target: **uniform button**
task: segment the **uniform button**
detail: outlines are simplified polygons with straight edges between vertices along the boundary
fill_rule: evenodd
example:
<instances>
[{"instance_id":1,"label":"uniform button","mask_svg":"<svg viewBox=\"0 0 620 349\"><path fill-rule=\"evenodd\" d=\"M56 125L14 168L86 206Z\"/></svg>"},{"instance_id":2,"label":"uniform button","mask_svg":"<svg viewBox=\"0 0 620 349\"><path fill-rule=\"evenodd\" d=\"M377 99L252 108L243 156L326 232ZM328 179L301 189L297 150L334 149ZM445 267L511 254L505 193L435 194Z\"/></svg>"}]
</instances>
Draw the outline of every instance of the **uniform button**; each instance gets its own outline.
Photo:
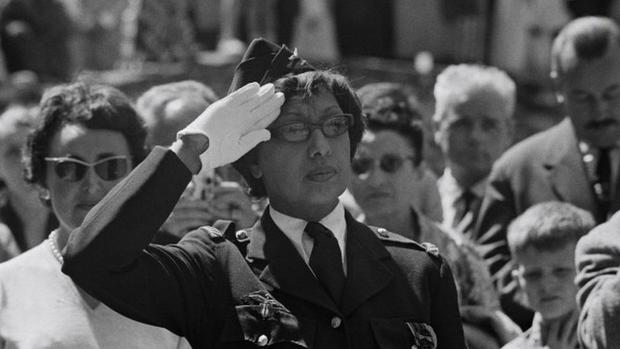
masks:
<instances>
[{"instance_id":1,"label":"uniform button","mask_svg":"<svg viewBox=\"0 0 620 349\"><path fill-rule=\"evenodd\" d=\"M331 320L331 327L335 329L340 327L342 323L342 319L338 317L333 317Z\"/></svg>"},{"instance_id":2,"label":"uniform button","mask_svg":"<svg viewBox=\"0 0 620 349\"><path fill-rule=\"evenodd\" d=\"M267 336L263 334L258 337L257 342L256 342L258 346L265 346L267 345L269 340Z\"/></svg>"}]
</instances>

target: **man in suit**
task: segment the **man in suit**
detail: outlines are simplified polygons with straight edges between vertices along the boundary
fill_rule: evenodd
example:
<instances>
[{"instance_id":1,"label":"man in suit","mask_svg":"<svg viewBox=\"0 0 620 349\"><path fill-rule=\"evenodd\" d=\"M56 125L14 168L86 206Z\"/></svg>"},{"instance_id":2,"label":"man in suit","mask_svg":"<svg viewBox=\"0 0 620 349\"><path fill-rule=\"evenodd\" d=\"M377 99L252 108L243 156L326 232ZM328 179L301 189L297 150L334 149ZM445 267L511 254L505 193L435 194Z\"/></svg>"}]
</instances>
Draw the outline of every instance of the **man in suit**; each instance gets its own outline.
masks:
<instances>
[{"instance_id":1,"label":"man in suit","mask_svg":"<svg viewBox=\"0 0 620 349\"><path fill-rule=\"evenodd\" d=\"M524 140L507 151L495 164L489 179L488 188L483 201L475 237L503 296L502 300L506 312L524 328L531 319L531 313L525 312L515 300L515 284L510 275L511 268L510 255L506 242L506 229L511 220L534 204L545 201L554 200L569 202L592 213L599 223L603 221L620 206L620 196L615 193L620 186L616 180L620 163L620 150L617 143L620 138L620 30L612 20L599 17L586 17L576 19L564 27L554 42L552 50L552 76L557 88L558 101L562 103L566 116L558 125Z\"/></svg>"},{"instance_id":2,"label":"man in suit","mask_svg":"<svg viewBox=\"0 0 620 349\"><path fill-rule=\"evenodd\" d=\"M578 329L578 337L583 349L592 349L615 348L620 347L620 334L618 327L620 316L620 213L616 213L608 222L595 228L587 235L581 238L577 245L575 255L578 272L576 282L579 287L578 300L581 308Z\"/></svg>"},{"instance_id":3,"label":"man in suit","mask_svg":"<svg viewBox=\"0 0 620 349\"><path fill-rule=\"evenodd\" d=\"M467 64L448 66L438 77L434 89L436 105L433 121L436 142L440 147L445 159L446 167L443 174L437 182L441 199L444 225L468 237L472 235L492 165L503 152L511 145L516 94L515 82L504 72L496 68Z\"/></svg>"}]
</instances>

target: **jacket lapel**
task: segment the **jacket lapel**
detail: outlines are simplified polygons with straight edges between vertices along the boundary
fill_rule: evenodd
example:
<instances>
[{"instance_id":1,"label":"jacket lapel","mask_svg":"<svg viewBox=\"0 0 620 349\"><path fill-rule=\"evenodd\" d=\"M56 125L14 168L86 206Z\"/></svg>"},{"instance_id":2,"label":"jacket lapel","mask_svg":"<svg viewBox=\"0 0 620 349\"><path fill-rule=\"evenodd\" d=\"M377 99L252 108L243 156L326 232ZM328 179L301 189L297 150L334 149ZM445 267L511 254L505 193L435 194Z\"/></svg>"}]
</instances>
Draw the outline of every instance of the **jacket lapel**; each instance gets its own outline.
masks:
<instances>
[{"instance_id":1,"label":"jacket lapel","mask_svg":"<svg viewBox=\"0 0 620 349\"><path fill-rule=\"evenodd\" d=\"M544 165L548 172L548 177L551 185L556 195L562 201L570 202L591 212L598 212L598 204L595 198L592 187L588 179L578 147L578 143L571 123L569 118L565 118L556 128L554 133L549 136L544 159Z\"/></svg>"},{"instance_id":2,"label":"jacket lapel","mask_svg":"<svg viewBox=\"0 0 620 349\"><path fill-rule=\"evenodd\" d=\"M339 312L336 305L319 283L291 242L277 226L271 218L267 207L260 220L252 229L251 238L248 248L247 258L251 264L261 264L266 266L262 271L259 278L263 283L278 291L307 301L335 312Z\"/></svg>"},{"instance_id":3,"label":"jacket lapel","mask_svg":"<svg viewBox=\"0 0 620 349\"><path fill-rule=\"evenodd\" d=\"M350 214L346 211L347 231L346 256L347 264L347 277L344 292L342 299L342 312L345 317L350 314L368 299L379 292L387 286L392 279L393 275L389 268L385 265L385 260L389 259L390 255L380 241L367 226L354 220Z\"/></svg>"}]
</instances>

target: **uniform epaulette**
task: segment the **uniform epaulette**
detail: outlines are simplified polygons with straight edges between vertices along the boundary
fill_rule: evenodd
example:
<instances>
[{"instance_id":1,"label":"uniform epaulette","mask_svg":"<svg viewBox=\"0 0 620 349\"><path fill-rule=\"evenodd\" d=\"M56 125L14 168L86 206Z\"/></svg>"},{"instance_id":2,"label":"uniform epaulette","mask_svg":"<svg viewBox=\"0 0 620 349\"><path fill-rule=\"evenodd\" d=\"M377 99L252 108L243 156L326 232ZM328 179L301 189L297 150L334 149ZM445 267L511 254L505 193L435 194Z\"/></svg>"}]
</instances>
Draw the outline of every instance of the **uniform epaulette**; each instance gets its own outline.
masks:
<instances>
[{"instance_id":1,"label":"uniform epaulette","mask_svg":"<svg viewBox=\"0 0 620 349\"><path fill-rule=\"evenodd\" d=\"M213 227L209 226L201 226L199 229L203 231L208 235L211 240L218 243L221 242L225 241L225 238L223 233L219 230Z\"/></svg>"},{"instance_id":2,"label":"uniform epaulette","mask_svg":"<svg viewBox=\"0 0 620 349\"><path fill-rule=\"evenodd\" d=\"M369 227L382 242L389 242L399 244L403 244L409 247L412 247L425 252L434 257L439 257L440 255L438 247L431 243L427 242L419 243L415 241L405 237L399 234L391 232L384 228L369 226Z\"/></svg>"},{"instance_id":3,"label":"uniform epaulette","mask_svg":"<svg viewBox=\"0 0 620 349\"><path fill-rule=\"evenodd\" d=\"M217 220L212 226L223 232L224 238L236 245L242 255L246 255L247 251L247 246L250 241L250 233L251 229L246 229L236 230L236 225L233 221L225 220Z\"/></svg>"}]
</instances>

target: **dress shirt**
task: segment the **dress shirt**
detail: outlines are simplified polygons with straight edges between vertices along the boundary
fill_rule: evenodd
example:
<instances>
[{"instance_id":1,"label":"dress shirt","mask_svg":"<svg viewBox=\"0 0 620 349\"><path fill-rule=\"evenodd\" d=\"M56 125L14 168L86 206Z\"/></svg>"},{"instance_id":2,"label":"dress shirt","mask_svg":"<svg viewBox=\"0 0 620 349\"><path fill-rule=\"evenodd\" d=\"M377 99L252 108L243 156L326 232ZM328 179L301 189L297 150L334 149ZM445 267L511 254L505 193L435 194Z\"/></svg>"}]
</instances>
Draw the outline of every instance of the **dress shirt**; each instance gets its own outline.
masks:
<instances>
[{"instance_id":1,"label":"dress shirt","mask_svg":"<svg viewBox=\"0 0 620 349\"><path fill-rule=\"evenodd\" d=\"M306 264L309 265L309 261L314 243L313 239L304 231L307 221L284 214L276 210L270 205L269 212L273 221L292 243ZM346 256L345 252L346 232L346 228L345 213L343 204L339 202L335 208L326 216L322 218L319 222L333 233L338 242L341 253L343 268L346 274Z\"/></svg>"},{"instance_id":2,"label":"dress shirt","mask_svg":"<svg viewBox=\"0 0 620 349\"><path fill-rule=\"evenodd\" d=\"M443 214L443 221L442 226L452 229L457 211L458 202L466 189L461 187L453 176L450 169L446 168L442 176L438 179L437 184L441 198ZM478 182L468 190L477 196L478 200L482 200L486 189L488 176L484 178L484 179Z\"/></svg>"}]
</instances>

